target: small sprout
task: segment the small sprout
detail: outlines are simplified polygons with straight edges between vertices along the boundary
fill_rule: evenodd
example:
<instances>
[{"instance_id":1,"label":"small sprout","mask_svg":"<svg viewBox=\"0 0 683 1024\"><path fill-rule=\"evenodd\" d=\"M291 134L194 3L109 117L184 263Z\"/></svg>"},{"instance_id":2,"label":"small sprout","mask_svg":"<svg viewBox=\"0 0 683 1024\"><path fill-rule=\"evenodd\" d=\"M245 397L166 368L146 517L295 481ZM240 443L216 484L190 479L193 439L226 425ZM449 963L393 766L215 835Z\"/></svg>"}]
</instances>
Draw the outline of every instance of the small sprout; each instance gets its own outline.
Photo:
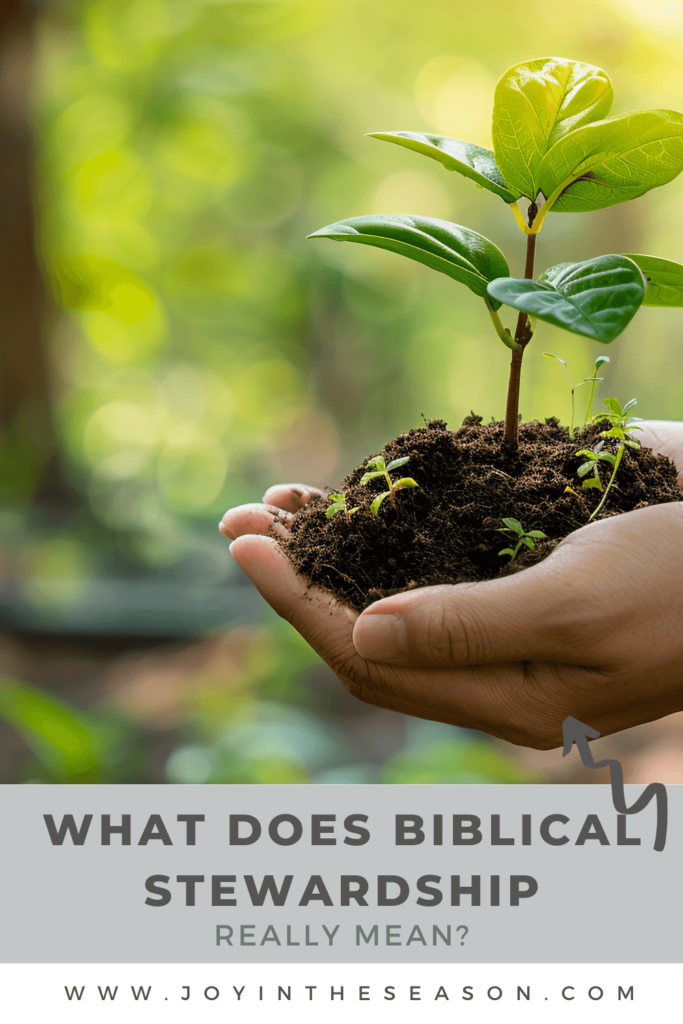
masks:
<instances>
[{"instance_id":1,"label":"small sprout","mask_svg":"<svg viewBox=\"0 0 683 1024\"><path fill-rule=\"evenodd\" d=\"M521 523L517 520L513 518L503 518L504 528L499 528L497 532L503 532L512 534L512 540L518 540L514 548L505 548L498 552L499 556L510 555L510 562L514 561L521 547L525 546L531 550L535 550L535 540L542 539L547 539L547 535L539 530L525 531Z\"/></svg>"},{"instance_id":2,"label":"small sprout","mask_svg":"<svg viewBox=\"0 0 683 1024\"><path fill-rule=\"evenodd\" d=\"M352 509L347 509L346 498L343 493L331 492L328 499L332 502L325 511L326 517L329 519L333 518L338 512L343 511L348 518L360 508L358 506Z\"/></svg>"},{"instance_id":3,"label":"small sprout","mask_svg":"<svg viewBox=\"0 0 683 1024\"><path fill-rule=\"evenodd\" d=\"M608 453L601 453L598 457L612 463L613 467L612 473L599 503L589 518L589 522L595 518L603 508L609 492L615 480L626 447L637 450L641 447L640 442L627 436L631 431L643 429L638 424L639 420L635 417L627 417L628 412L637 404L637 399L632 399L622 408L616 397L603 400L608 412L596 414L593 418L593 422L608 421L611 425L609 430L601 431L599 436L617 440L618 444L617 453L609 458L604 458Z\"/></svg>"},{"instance_id":4,"label":"small sprout","mask_svg":"<svg viewBox=\"0 0 683 1024\"><path fill-rule=\"evenodd\" d=\"M637 426L641 420L637 417L627 417L627 413L637 404L637 399L632 399L622 408L616 397L603 400L608 411L604 413L599 413L594 416L592 422L596 423L606 419L611 425L609 430L601 432L599 436L606 438L613 438L619 440L622 444L637 450L641 447L639 440L625 436L635 430L641 431L643 427Z\"/></svg>"},{"instance_id":5,"label":"small sprout","mask_svg":"<svg viewBox=\"0 0 683 1024\"><path fill-rule=\"evenodd\" d=\"M603 440L594 450L582 449L575 453L575 457L582 457L586 460L578 467L577 474L582 480L582 489L595 488L602 492L604 489L598 471L600 461L614 466L617 458L610 452L601 450L604 444Z\"/></svg>"},{"instance_id":6,"label":"small sprout","mask_svg":"<svg viewBox=\"0 0 683 1024\"><path fill-rule=\"evenodd\" d=\"M402 478L395 482L390 478L389 471L401 467L409 461L409 456L394 460L387 466L382 456L377 456L367 461L367 467L369 471L364 474L360 482L363 486L380 477L384 477L390 489L376 496L371 504L370 509L372 515L377 517L381 504L388 496L395 507L395 495L397 491L406 488L413 488L419 486L413 478Z\"/></svg>"},{"instance_id":7,"label":"small sprout","mask_svg":"<svg viewBox=\"0 0 683 1024\"><path fill-rule=\"evenodd\" d=\"M588 383L592 384L589 410L592 405L593 395L593 390L597 381L602 380L602 378L596 376L598 368L605 361L609 362L609 358L602 356L597 359L595 364L594 375L588 378L584 378L580 383L574 386L567 370L566 361L553 353L543 352L544 357L555 360L562 365L569 384L571 395L571 421L569 431L570 440L574 435L575 399L575 392L582 386Z\"/></svg>"}]
</instances>

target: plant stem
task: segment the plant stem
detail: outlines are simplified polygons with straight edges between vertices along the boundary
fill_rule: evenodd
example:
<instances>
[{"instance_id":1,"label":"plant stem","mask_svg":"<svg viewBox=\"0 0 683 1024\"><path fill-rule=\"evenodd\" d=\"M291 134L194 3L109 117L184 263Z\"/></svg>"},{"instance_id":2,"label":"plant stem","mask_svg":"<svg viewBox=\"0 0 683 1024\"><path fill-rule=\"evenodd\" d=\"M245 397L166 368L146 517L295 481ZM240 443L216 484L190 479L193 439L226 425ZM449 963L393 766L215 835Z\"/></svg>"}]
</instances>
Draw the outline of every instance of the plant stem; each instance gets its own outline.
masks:
<instances>
[{"instance_id":1,"label":"plant stem","mask_svg":"<svg viewBox=\"0 0 683 1024\"><path fill-rule=\"evenodd\" d=\"M596 508L589 518L588 522L594 519L602 509L604 505L610 489L614 481L624 452L625 446L621 444L618 451L611 476L602 496L601 500Z\"/></svg>"},{"instance_id":2,"label":"plant stem","mask_svg":"<svg viewBox=\"0 0 683 1024\"><path fill-rule=\"evenodd\" d=\"M507 398L505 421L504 440L515 446L518 442L519 398L522 360L524 348L531 339L532 333L529 320L526 313L520 312L515 333L515 343L520 346L512 352ZM536 234L528 234L526 246L525 279L533 279L536 238ZM531 227L537 212L536 204L532 203L529 209L529 223Z\"/></svg>"}]
</instances>

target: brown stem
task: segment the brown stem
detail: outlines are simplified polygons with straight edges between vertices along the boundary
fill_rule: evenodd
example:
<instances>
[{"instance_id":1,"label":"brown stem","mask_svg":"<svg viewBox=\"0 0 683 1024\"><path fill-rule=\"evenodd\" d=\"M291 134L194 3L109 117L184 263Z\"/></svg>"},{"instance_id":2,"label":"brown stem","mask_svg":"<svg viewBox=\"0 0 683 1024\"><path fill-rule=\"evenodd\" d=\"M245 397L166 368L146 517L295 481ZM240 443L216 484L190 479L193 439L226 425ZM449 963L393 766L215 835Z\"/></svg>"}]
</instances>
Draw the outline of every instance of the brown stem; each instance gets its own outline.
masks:
<instances>
[{"instance_id":1,"label":"brown stem","mask_svg":"<svg viewBox=\"0 0 683 1024\"><path fill-rule=\"evenodd\" d=\"M526 313L520 312L518 318L515 334L515 342L522 347L513 350L512 354L508 387L505 421L504 440L514 445L518 443L519 400L522 361L524 349L532 337L532 333L530 323ZM536 238L536 234L528 234L527 239L525 270L524 275L525 279L533 279ZM535 204L531 203L529 210L529 226L531 226L538 210Z\"/></svg>"},{"instance_id":2,"label":"brown stem","mask_svg":"<svg viewBox=\"0 0 683 1024\"><path fill-rule=\"evenodd\" d=\"M523 348L513 350L512 354L508 386L505 421L504 440L514 445L518 444L518 416L519 396Z\"/></svg>"}]
</instances>

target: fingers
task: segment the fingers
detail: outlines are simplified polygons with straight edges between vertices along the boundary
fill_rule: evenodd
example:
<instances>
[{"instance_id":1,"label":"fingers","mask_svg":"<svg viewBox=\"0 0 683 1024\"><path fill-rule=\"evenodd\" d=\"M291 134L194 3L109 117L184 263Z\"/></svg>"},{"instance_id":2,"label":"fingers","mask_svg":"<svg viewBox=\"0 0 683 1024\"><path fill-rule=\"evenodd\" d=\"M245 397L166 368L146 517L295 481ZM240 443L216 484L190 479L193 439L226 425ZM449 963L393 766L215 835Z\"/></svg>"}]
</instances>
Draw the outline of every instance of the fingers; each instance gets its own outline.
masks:
<instances>
[{"instance_id":1,"label":"fingers","mask_svg":"<svg viewBox=\"0 0 683 1024\"><path fill-rule=\"evenodd\" d=\"M275 540L263 536L243 535L231 544L230 552L266 600L278 614L292 624L327 661L343 668L348 667L347 662L361 662L352 644L352 628L357 614L336 602L332 597L309 585L304 577L296 573L292 565Z\"/></svg>"},{"instance_id":2,"label":"fingers","mask_svg":"<svg viewBox=\"0 0 683 1024\"><path fill-rule=\"evenodd\" d=\"M645 446L651 448L656 452L666 456L673 461L679 472L679 485L683 487L683 422L659 420L642 421L642 432L635 432L633 436Z\"/></svg>"},{"instance_id":3,"label":"fingers","mask_svg":"<svg viewBox=\"0 0 683 1024\"><path fill-rule=\"evenodd\" d=\"M285 537L289 536L288 526L292 518L291 514L276 506L257 503L252 503L235 507L226 512L219 525L219 531L232 540L247 534L278 534Z\"/></svg>"},{"instance_id":4,"label":"fingers","mask_svg":"<svg viewBox=\"0 0 683 1024\"><path fill-rule=\"evenodd\" d=\"M315 495L323 496L324 492L313 486L294 483L272 485L266 492L262 503L251 503L235 507L227 511L219 525L219 531L233 540L246 534L277 534L285 537L289 535L289 527L293 513L299 510Z\"/></svg>"},{"instance_id":5,"label":"fingers","mask_svg":"<svg viewBox=\"0 0 683 1024\"><path fill-rule=\"evenodd\" d=\"M264 495L262 502L273 505L292 513L297 511L301 508L315 495L324 496L324 492L317 488L306 484L290 483L272 485Z\"/></svg>"}]
</instances>

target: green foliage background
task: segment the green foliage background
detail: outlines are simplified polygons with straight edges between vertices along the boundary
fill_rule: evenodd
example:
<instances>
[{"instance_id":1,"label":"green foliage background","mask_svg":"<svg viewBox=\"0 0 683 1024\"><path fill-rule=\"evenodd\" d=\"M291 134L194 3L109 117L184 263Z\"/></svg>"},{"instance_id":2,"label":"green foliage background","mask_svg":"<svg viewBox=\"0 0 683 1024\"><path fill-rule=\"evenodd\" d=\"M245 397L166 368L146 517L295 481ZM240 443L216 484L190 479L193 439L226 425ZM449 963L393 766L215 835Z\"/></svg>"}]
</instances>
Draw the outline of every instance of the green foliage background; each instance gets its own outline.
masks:
<instances>
[{"instance_id":1,"label":"green foliage background","mask_svg":"<svg viewBox=\"0 0 683 1024\"><path fill-rule=\"evenodd\" d=\"M502 418L509 354L492 332L483 303L456 283L388 253L304 237L334 220L370 213L410 213L452 219L488 236L505 252L514 276L523 272L524 239L500 199L414 154L364 137L369 131L436 131L490 147L490 115L496 78L521 59L555 54L598 64L610 73L615 89L614 113L645 107L683 108L680 68L683 15L662 0L577 0L569 7L544 2L365 0L55 0L41 16L33 109L37 141L42 260L59 311L51 340L57 384L57 422L70 478L92 512L92 523L33 529L18 505L7 514L26 596L43 610L76 603L113 560L123 559L129 573L220 584L229 571L227 547L215 528L228 505L258 499L269 482L297 478L333 487L349 469L395 434L420 423L421 413L457 425L469 411ZM521 780L529 774L476 738L416 724L390 766L358 769L349 750L325 757L301 755L302 735L334 739L300 691L301 674L316 669L317 658L268 615L243 638L238 668L194 689L179 719L165 777L173 781L410 781ZM635 202L589 215L550 215L538 245L537 268L612 252L653 252L682 262L683 182L678 181ZM602 395L638 396L641 417L683 418L680 310L647 309L614 345ZM122 700L88 710L94 724L86 757L47 757L36 739L35 778L148 778L132 752L144 715ZM587 375L601 346L544 326L525 357L521 407L525 419L570 415L564 376L541 355L549 348L565 358L574 379ZM256 723L274 725L271 753L230 740ZM17 711L18 690L1 691L0 713L33 735Z\"/></svg>"}]
</instances>

